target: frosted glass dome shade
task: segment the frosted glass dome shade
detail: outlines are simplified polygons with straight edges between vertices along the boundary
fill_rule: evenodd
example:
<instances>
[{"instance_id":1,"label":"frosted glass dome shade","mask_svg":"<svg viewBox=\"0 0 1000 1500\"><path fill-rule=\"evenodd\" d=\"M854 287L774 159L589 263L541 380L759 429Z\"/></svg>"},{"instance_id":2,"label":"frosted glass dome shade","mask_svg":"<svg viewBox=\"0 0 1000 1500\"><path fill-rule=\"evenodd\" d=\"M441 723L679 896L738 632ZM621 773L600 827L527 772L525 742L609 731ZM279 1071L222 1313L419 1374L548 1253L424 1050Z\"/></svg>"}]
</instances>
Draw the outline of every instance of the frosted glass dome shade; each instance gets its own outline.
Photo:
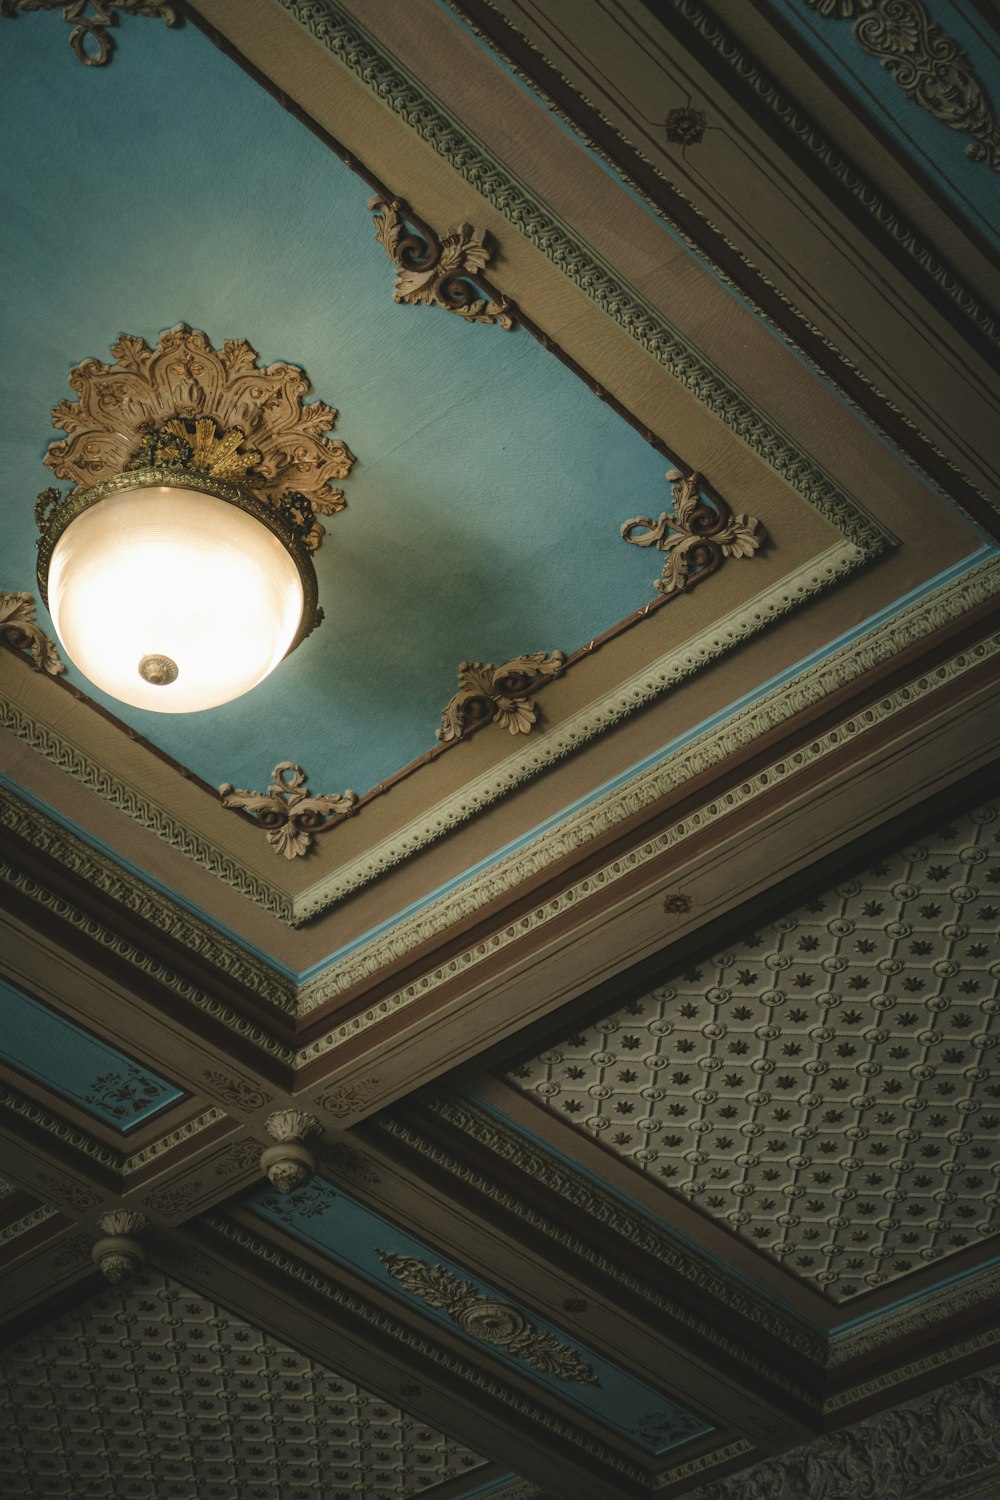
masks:
<instances>
[{"instance_id":1,"label":"frosted glass dome shade","mask_svg":"<svg viewBox=\"0 0 1000 1500\"><path fill-rule=\"evenodd\" d=\"M176 713L207 709L239 697L266 677L301 636L307 602L302 561L278 533L239 504L189 486L189 475L149 485L147 474L120 477L118 491L107 494L69 520L55 542L47 570L48 605L57 634L70 659L103 691L136 708ZM234 487L218 486L219 491L238 494ZM262 504L251 496L248 503L262 511Z\"/></svg>"}]
</instances>

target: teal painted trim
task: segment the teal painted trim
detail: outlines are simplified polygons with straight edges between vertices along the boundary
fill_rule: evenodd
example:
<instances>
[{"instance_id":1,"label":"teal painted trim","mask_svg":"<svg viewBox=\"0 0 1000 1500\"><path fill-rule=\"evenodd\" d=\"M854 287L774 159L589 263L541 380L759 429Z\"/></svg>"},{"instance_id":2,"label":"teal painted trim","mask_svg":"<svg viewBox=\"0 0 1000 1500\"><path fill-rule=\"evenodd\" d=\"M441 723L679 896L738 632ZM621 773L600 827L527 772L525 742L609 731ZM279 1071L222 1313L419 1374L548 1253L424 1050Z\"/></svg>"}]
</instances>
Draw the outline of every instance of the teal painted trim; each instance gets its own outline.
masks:
<instances>
[{"instance_id":1,"label":"teal painted trim","mask_svg":"<svg viewBox=\"0 0 1000 1500\"><path fill-rule=\"evenodd\" d=\"M674 1228L669 1227L630 1197L497 1107L483 1099L472 1090L450 1083L453 1091L478 1110L503 1124L577 1175L627 1207L630 1212L643 1219L659 1232L680 1243L695 1256L715 1268L729 1279L746 1287L758 1298L768 1302L811 1332L832 1338L859 1327L873 1323L904 1306L917 1302L950 1286L958 1285L1000 1265L1000 1255L970 1270L945 1277L919 1292L906 1295L887 1305L828 1329L709 1252L698 1242Z\"/></svg>"},{"instance_id":2,"label":"teal painted trim","mask_svg":"<svg viewBox=\"0 0 1000 1500\"><path fill-rule=\"evenodd\" d=\"M152 889L239 947L245 952L259 959L278 974L294 983L302 977L297 972L274 958L262 949L213 918L205 910L178 893L174 889L122 854L107 843L64 816L50 804L40 799L4 773L0 773L0 785L98 853L108 858Z\"/></svg>"},{"instance_id":3,"label":"teal painted trim","mask_svg":"<svg viewBox=\"0 0 1000 1500\"><path fill-rule=\"evenodd\" d=\"M660 1455L715 1430L700 1417L663 1395L562 1329L518 1304L517 1300L489 1285L476 1274L318 1177L308 1187L283 1197L261 1188L242 1201L255 1216L312 1247L336 1265L343 1266L482 1352L483 1341L469 1333L440 1307L433 1306L390 1275L378 1252L398 1254L438 1268L459 1280L472 1296L489 1298L520 1312L533 1327L583 1358L596 1379L593 1385L537 1369L527 1360L508 1353L503 1343L489 1343L489 1354L523 1378L533 1382L653 1455Z\"/></svg>"},{"instance_id":4,"label":"teal painted trim","mask_svg":"<svg viewBox=\"0 0 1000 1500\"><path fill-rule=\"evenodd\" d=\"M455 1500L478 1500L482 1497L493 1495L519 1480L519 1476L513 1472L471 1490L465 1491L460 1495L455 1497Z\"/></svg>"},{"instance_id":5,"label":"teal painted trim","mask_svg":"<svg viewBox=\"0 0 1000 1500\"><path fill-rule=\"evenodd\" d=\"M989 540L988 534L977 521L959 508L948 493L912 462L896 442L878 427L814 362L782 328L753 304L734 282L720 272L710 257L670 222L664 210L659 210L610 162L589 143L583 132L543 103L540 94L516 73L497 48L478 34L452 7L449 0L435 0L435 4L488 55L497 67L559 127L616 186L650 218L745 311L792 354L798 363L860 421L866 430L890 452L902 457L920 483L966 525L981 543ZM792 310L804 317L798 308Z\"/></svg>"},{"instance_id":6,"label":"teal painted trim","mask_svg":"<svg viewBox=\"0 0 1000 1500\"><path fill-rule=\"evenodd\" d=\"M7 1062L81 1108L86 1113L124 1135L184 1098L184 1091L112 1047L88 1031L67 1020L51 1008L0 979L0 1053Z\"/></svg>"}]
</instances>

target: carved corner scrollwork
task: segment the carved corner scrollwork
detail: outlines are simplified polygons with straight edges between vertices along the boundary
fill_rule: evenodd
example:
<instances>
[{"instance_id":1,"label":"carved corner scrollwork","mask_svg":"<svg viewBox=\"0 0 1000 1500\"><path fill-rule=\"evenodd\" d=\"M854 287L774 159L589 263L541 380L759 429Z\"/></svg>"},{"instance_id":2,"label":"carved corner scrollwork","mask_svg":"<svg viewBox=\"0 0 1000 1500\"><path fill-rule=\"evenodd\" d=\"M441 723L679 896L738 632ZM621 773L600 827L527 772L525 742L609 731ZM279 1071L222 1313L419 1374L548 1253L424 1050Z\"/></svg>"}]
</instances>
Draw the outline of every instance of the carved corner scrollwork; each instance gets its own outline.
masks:
<instances>
[{"instance_id":1,"label":"carved corner scrollwork","mask_svg":"<svg viewBox=\"0 0 1000 1500\"><path fill-rule=\"evenodd\" d=\"M13 593L0 592L0 638L5 638L15 649L29 653L35 670L54 676L65 672L65 667L59 656L55 643L42 631L35 621L35 604L32 594L23 592Z\"/></svg>"},{"instance_id":2,"label":"carved corner scrollwork","mask_svg":"<svg viewBox=\"0 0 1000 1500\"><path fill-rule=\"evenodd\" d=\"M181 19L175 5L154 0L0 0L0 17L13 19L18 12L45 11L61 8L63 20L75 27L68 38L71 48L80 61L91 66L104 66L115 52L115 41L109 29L118 25L118 13L162 19L168 27L180 26Z\"/></svg>"},{"instance_id":3,"label":"carved corner scrollwork","mask_svg":"<svg viewBox=\"0 0 1000 1500\"><path fill-rule=\"evenodd\" d=\"M666 476L673 489L674 513L661 513L656 522L647 517L634 518L621 526L623 540L641 547L655 547L666 555L661 578L653 585L661 595L676 594L714 572L727 557L750 557L761 547L766 535L760 520L744 514L733 514L722 500L707 501L699 490L703 480L696 471L686 475L673 468Z\"/></svg>"},{"instance_id":4,"label":"carved corner scrollwork","mask_svg":"<svg viewBox=\"0 0 1000 1500\"><path fill-rule=\"evenodd\" d=\"M560 674L567 660L563 652L555 651L528 654L512 659L497 668L488 663L461 663L459 667L459 690L449 701L442 713L441 724L435 736L444 743L455 742L482 723L495 722L511 734L528 733L537 720L538 710L529 695L538 684Z\"/></svg>"},{"instance_id":5,"label":"carved corner scrollwork","mask_svg":"<svg viewBox=\"0 0 1000 1500\"><path fill-rule=\"evenodd\" d=\"M53 425L67 435L49 445L44 462L56 477L89 488L147 460L178 466L224 480L248 481L258 497L304 527L306 545L315 550L325 531L312 514L330 516L345 508L344 493L332 483L347 478L356 459L344 443L329 436L339 413L324 402L303 402L311 383L300 368L283 362L260 367L256 352L246 340L228 340L216 351L205 333L181 324L161 334L155 350L142 338L123 333L112 347L113 364L89 358L70 371L69 383L80 399L60 402L52 412ZM40 525L63 498L54 488L40 495L35 515Z\"/></svg>"},{"instance_id":6,"label":"carved corner scrollwork","mask_svg":"<svg viewBox=\"0 0 1000 1500\"><path fill-rule=\"evenodd\" d=\"M377 238L397 268L393 294L395 302L439 306L472 322L496 324L506 331L514 327L513 309L504 297L496 302L480 295L474 280L490 260L487 231L463 223L439 239L429 228L415 229L406 207L399 198L385 199L375 196L369 200Z\"/></svg>"},{"instance_id":7,"label":"carved corner scrollwork","mask_svg":"<svg viewBox=\"0 0 1000 1500\"><path fill-rule=\"evenodd\" d=\"M516 1308L508 1303L480 1294L471 1283L461 1281L443 1266L427 1264L417 1259L381 1250L376 1251L390 1275L400 1282L404 1289L425 1302L428 1306L446 1313L461 1331L478 1340L499 1346L509 1355L520 1358L542 1373L552 1375L563 1381L599 1386L600 1381L593 1370L574 1349L560 1342L552 1334L537 1328Z\"/></svg>"},{"instance_id":8,"label":"carved corner scrollwork","mask_svg":"<svg viewBox=\"0 0 1000 1500\"><path fill-rule=\"evenodd\" d=\"M965 152L973 162L985 161L992 171L1000 171L1000 129L985 92L961 46L935 23L920 0L805 0L823 18L853 20L853 35L860 47L891 73L897 85L917 104L945 126L973 137Z\"/></svg>"},{"instance_id":9,"label":"carved corner scrollwork","mask_svg":"<svg viewBox=\"0 0 1000 1500\"><path fill-rule=\"evenodd\" d=\"M305 771L295 763L285 762L275 767L268 791L263 793L234 788L231 784L223 783L218 789L224 807L243 810L266 830L268 841L276 852L289 859L305 855L311 846L313 835L334 826L352 813L358 799L353 790L339 794L314 795L308 791Z\"/></svg>"}]
</instances>

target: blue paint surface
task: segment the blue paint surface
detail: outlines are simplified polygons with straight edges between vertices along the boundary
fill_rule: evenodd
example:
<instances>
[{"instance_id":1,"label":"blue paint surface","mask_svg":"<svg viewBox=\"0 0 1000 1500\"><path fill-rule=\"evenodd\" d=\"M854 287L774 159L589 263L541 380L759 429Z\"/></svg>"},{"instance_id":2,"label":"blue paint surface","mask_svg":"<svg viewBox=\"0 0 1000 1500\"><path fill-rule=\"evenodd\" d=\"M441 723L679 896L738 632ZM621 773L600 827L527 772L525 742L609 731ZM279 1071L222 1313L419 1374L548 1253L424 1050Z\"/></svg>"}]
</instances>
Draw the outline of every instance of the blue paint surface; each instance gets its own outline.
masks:
<instances>
[{"instance_id":1,"label":"blue paint surface","mask_svg":"<svg viewBox=\"0 0 1000 1500\"><path fill-rule=\"evenodd\" d=\"M107 69L81 68L51 16L29 14L5 25L0 61L0 121L5 137L6 211L0 224L0 262L17 270L0 285L0 315L7 330L2 368L5 588L35 588L34 496L52 480L40 461L51 438L50 408L69 397L68 369L86 357L105 358L121 330L155 341L161 330L181 320L204 329L217 347L226 339L247 337L265 363L286 358L307 369L315 395L340 409L336 432L360 459L344 485L349 509L331 520L316 562L325 622L269 679L236 703L193 715L143 714L104 697L71 667L68 679L211 783L263 786L273 765L293 754L319 790L367 789L431 747L441 710L455 689L459 659L499 662L527 650L574 649L650 599L656 560L618 540L622 520L670 508L665 460L526 333L470 324L441 310L392 303L393 268L373 235L366 185L192 26L173 32L153 23L131 25Z\"/></svg>"},{"instance_id":2,"label":"blue paint surface","mask_svg":"<svg viewBox=\"0 0 1000 1500\"><path fill-rule=\"evenodd\" d=\"M962 212L976 231L1000 249L997 178L987 161L972 161L967 153L976 138L953 128L923 107L896 83L893 73L857 43L852 21L824 17L798 0L782 0L782 14L829 68L931 180L936 188ZM964 11L950 0L922 0L942 35L960 45L996 114L1000 112L1000 56L987 38L988 26L978 25L970 7Z\"/></svg>"},{"instance_id":3,"label":"blue paint surface","mask_svg":"<svg viewBox=\"0 0 1000 1500\"><path fill-rule=\"evenodd\" d=\"M280 1227L338 1264L347 1266L384 1291L404 1301L481 1350L482 1342L466 1335L447 1314L407 1291L379 1259L378 1250L415 1258L426 1264L444 1267L461 1281L473 1283L477 1293L519 1308L535 1327L576 1350L598 1378L598 1386L563 1380L539 1371L523 1359L507 1354L502 1344L490 1344L490 1353L525 1377L535 1381L652 1454L661 1454L712 1430L701 1418L672 1402L538 1316L380 1216L318 1178L306 1190L284 1197L261 1189L244 1203L263 1220Z\"/></svg>"},{"instance_id":4,"label":"blue paint surface","mask_svg":"<svg viewBox=\"0 0 1000 1500\"><path fill-rule=\"evenodd\" d=\"M160 1077L4 981L0 980L0 1054L8 1063L68 1099L89 1114L122 1133L129 1132L183 1097L183 1091Z\"/></svg>"}]
</instances>

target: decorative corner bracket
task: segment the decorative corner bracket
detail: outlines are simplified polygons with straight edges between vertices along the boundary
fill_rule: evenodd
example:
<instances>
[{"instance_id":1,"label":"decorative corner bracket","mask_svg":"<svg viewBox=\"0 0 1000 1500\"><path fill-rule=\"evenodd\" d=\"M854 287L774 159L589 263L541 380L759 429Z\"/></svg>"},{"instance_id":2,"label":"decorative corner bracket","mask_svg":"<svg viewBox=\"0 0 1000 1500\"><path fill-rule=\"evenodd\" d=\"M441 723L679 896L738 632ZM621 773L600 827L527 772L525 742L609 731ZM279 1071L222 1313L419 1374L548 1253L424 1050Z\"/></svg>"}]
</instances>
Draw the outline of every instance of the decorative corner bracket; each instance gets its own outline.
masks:
<instances>
[{"instance_id":1,"label":"decorative corner bracket","mask_svg":"<svg viewBox=\"0 0 1000 1500\"><path fill-rule=\"evenodd\" d=\"M397 268L393 294L395 302L439 306L472 322L498 325L507 331L514 327L513 310L505 298L494 301L480 295L475 279L490 260L487 231L463 223L440 239L428 228L416 229L408 226L409 213L400 198L384 199L375 195L369 202L377 238Z\"/></svg>"},{"instance_id":2,"label":"decorative corner bracket","mask_svg":"<svg viewBox=\"0 0 1000 1500\"><path fill-rule=\"evenodd\" d=\"M228 340L216 351L205 333L180 324L162 333L155 349L138 336L122 334L112 348L113 364L89 358L70 371L69 384L81 399L61 402L52 412L53 425L68 435L50 444L44 462L56 477L87 488L146 462L173 465L225 480L248 483L257 496L290 519L308 520L303 541L314 551L325 531L312 514L330 516L345 508L344 493L332 483L347 478L356 459L344 443L329 436L339 413L324 402L303 402L311 383L300 368L283 362L260 367L256 352L246 340ZM59 491L51 488L39 496L37 518L63 502Z\"/></svg>"},{"instance_id":3,"label":"decorative corner bracket","mask_svg":"<svg viewBox=\"0 0 1000 1500\"><path fill-rule=\"evenodd\" d=\"M528 733L537 720L538 708L528 695L541 682L560 674L567 660L563 651L524 654L497 667L487 663L461 663L458 670L459 690L449 701L442 713L441 725L435 732L438 739L445 743L456 741L484 722L496 722L513 734Z\"/></svg>"},{"instance_id":4,"label":"decorative corner bracket","mask_svg":"<svg viewBox=\"0 0 1000 1500\"><path fill-rule=\"evenodd\" d=\"M686 475L673 468L665 475L673 487L674 513L662 513L656 522L646 517L635 518L621 525L621 535L625 541L641 547L653 546L666 554L661 578L653 585L661 595L677 594L717 570L726 557L750 557L759 549L766 536L763 526L756 518L743 514L734 515L722 501L714 500L709 503L700 493L701 477L696 471ZM636 534L639 528L645 528L644 534Z\"/></svg>"},{"instance_id":5,"label":"decorative corner bracket","mask_svg":"<svg viewBox=\"0 0 1000 1500\"><path fill-rule=\"evenodd\" d=\"M79 61L92 66L104 66L115 52L115 42L110 29L118 25L118 13L162 19L169 28L181 25L180 17L174 5L153 0L0 0L0 17L13 18L20 12L55 10L61 7L63 20L75 26L68 41Z\"/></svg>"},{"instance_id":6,"label":"decorative corner bracket","mask_svg":"<svg viewBox=\"0 0 1000 1500\"><path fill-rule=\"evenodd\" d=\"M295 763L285 762L276 766L272 774L272 781L266 793L237 789L227 782L218 788L224 807L242 809L266 830L268 840L276 852L289 859L306 854L311 846L313 834L326 830L352 813L358 799L352 790L341 794L313 795L308 790L305 771Z\"/></svg>"},{"instance_id":7,"label":"decorative corner bracket","mask_svg":"<svg viewBox=\"0 0 1000 1500\"><path fill-rule=\"evenodd\" d=\"M0 593L0 637L4 637L15 649L29 653L35 670L55 677L65 671L65 665L60 659L55 643L40 629L35 620L35 601L30 593Z\"/></svg>"},{"instance_id":8,"label":"decorative corner bracket","mask_svg":"<svg viewBox=\"0 0 1000 1500\"><path fill-rule=\"evenodd\" d=\"M822 18L854 21L853 36L860 47L879 61L906 95L945 126L973 137L965 152L973 162L985 161L991 170L1000 172L1000 127L968 57L957 41L945 35L919 0L805 0Z\"/></svg>"},{"instance_id":9,"label":"decorative corner bracket","mask_svg":"<svg viewBox=\"0 0 1000 1500\"><path fill-rule=\"evenodd\" d=\"M405 1290L424 1301L428 1306L446 1313L461 1331L473 1338L503 1348L507 1354L522 1359L536 1369L564 1381L599 1386L600 1382L591 1367L583 1361L575 1350L556 1339L554 1335L538 1329L516 1308L509 1304L478 1293L471 1283L461 1281L443 1266L424 1263L416 1259L377 1249L377 1254L391 1276L398 1280Z\"/></svg>"}]
</instances>

